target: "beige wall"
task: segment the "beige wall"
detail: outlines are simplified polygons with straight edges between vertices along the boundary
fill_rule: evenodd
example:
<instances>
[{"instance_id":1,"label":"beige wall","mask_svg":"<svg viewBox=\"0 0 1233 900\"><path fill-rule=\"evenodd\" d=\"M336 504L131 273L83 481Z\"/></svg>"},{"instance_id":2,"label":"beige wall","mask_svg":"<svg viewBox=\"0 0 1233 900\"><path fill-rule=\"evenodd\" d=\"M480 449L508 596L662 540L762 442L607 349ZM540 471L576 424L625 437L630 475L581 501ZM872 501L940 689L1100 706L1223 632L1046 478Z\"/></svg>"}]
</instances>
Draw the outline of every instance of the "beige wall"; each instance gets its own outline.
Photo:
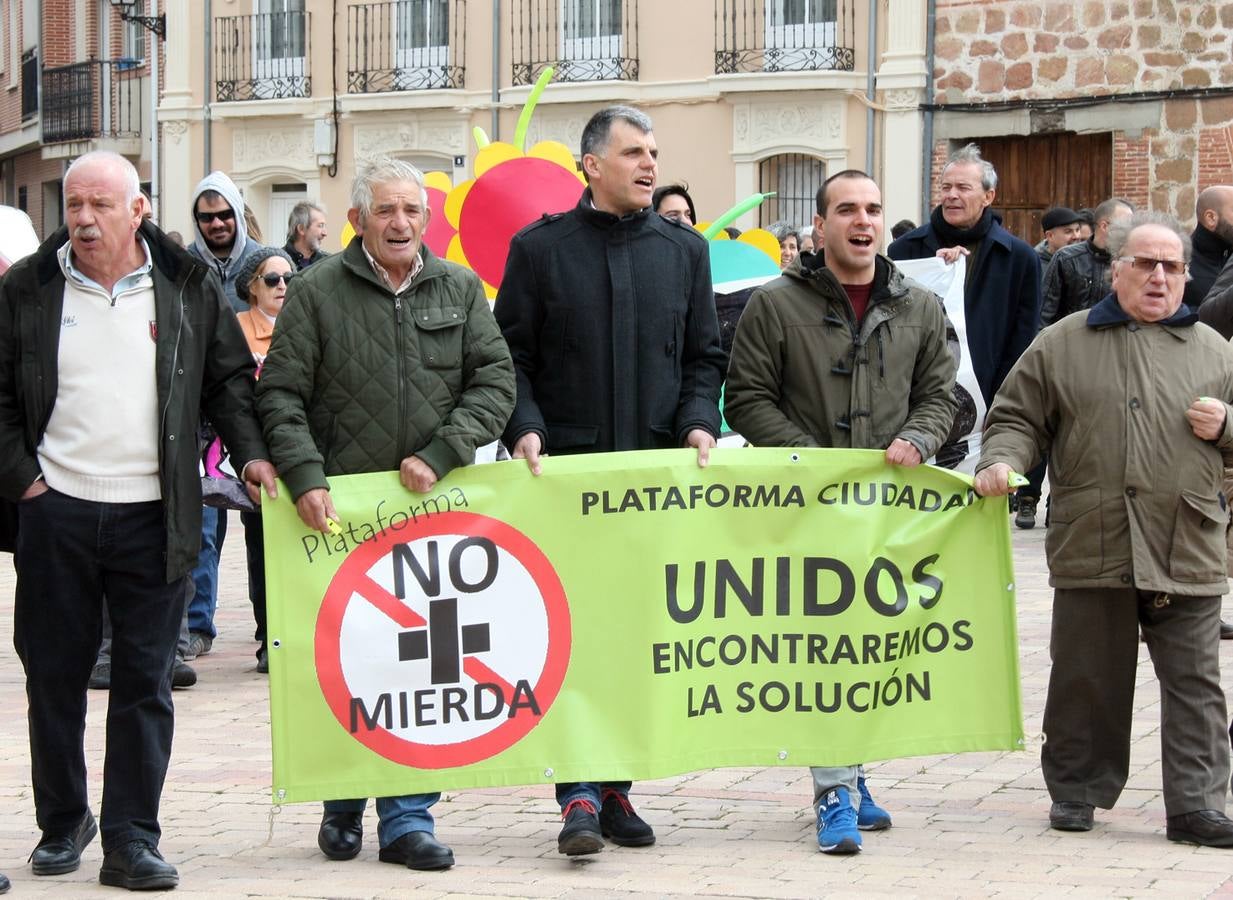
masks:
<instances>
[{"instance_id":1,"label":"beige wall","mask_svg":"<svg viewBox=\"0 0 1233 900\"><path fill-rule=\"evenodd\" d=\"M703 218L713 218L757 188L758 162L776 153L805 153L824 159L829 170L865 166L865 106L848 92L864 93L869 60L866 45L868 1L840 0L854 15L855 72L820 71L715 75L715 0L641 0L638 23L639 80L632 82L553 83L541 99L530 133L531 140L557 139L576 149L582 126L594 110L613 102L631 102L652 115L661 155L660 182L687 180ZM339 4L337 74L341 112L336 175L320 164L313 144L314 122L327 119L331 108L329 54L331 43L330 0L309 0L312 97L210 104L211 151L208 166L233 174L272 240L284 226L271 220L271 184L296 181L327 205L332 244L343 225L355 155L382 150L413 159L466 157L455 181L471 176L476 148L470 136L473 125L492 131L491 3L473 0L467 4L465 48L466 82L464 89L347 95L347 3ZM164 125L164 226L188 232L191 188L205 172L203 98L213 96L213 86L203 84L203 41L169 40L166 91L160 117ZM919 25L907 46L900 34L895 65L879 73L880 102L887 89L909 90L912 108L899 112L895 161L882 164L883 146L877 145L875 172L898 172L896 196L887 198L887 218L918 214L919 181L904 174L919 171L920 117L914 102L924 84L924 0L881 0L877 66L887 45L889 22L910 8ZM529 87L511 87L511 66L515 51L510 21L513 0L501 0L499 137L510 141ZM204 29L199 2L168 0L169 35L200 35ZM215 16L252 13L253 0L212 0ZM748 228L756 222L752 213L739 224ZM916 148L905 142L904 134L915 135Z\"/></svg>"}]
</instances>

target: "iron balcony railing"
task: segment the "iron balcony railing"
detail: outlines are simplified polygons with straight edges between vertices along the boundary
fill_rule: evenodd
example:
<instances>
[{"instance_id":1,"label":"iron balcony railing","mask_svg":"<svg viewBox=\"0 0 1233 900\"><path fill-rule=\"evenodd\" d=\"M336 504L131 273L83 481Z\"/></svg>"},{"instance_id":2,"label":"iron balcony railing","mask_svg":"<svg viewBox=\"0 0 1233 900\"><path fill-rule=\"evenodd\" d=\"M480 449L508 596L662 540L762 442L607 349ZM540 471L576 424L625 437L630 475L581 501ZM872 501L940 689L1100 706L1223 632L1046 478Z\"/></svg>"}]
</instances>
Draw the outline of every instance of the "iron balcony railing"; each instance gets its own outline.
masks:
<instances>
[{"instance_id":1,"label":"iron balcony railing","mask_svg":"<svg viewBox=\"0 0 1233 900\"><path fill-rule=\"evenodd\" d=\"M143 103L148 82L132 69L130 60L93 60L42 70L42 99L41 131L44 144L102 138L140 137L142 132Z\"/></svg>"},{"instance_id":2,"label":"iron balcony railing","mask_svg":"<svg viewBox=\"0 0 1233 900\"><path fill-rule=\"evenodd\" d=\"M466 0L389 0L351 6L348 11L347 88L349 93L365 93L464 87Z\"/></svg>"},{"instance_id":3,"label":"iron balcony railing","mask_svg":"<svg viewBox=\"0 0 1233 900\"><path fill-rule=\"evenodd\" d=\"M512 68L514 85L533 84L546 66L553 66L558 81L637 80L639 71L638 42L638 0L515 0L512 10Z\"/></svg>"},{"instance_id":4,"label":"iron balcony railing","mask_svg":"<svg viewBox=\"0 0 1233 900\"><path fill-rule=\"evenodd\" d=\"M39 65L37 49L30 49L23 53L21 63L21 115L23 120L30 118L38 112L39 102Z\"/></svg>"},{"instance_id":5,"label":"iron balcony railing","mask_svg":"<svg viewBox=\"0 0 1233 900\"><path fill-rule=\"evenodd\" d=\"M214 22L214 44L215 98L219 102L306 97L311 95L310 58L310 15L304 11L288 11L216 18Z\"/></svg>"},{"instance_id":6,"label":"iron balcony railing","mask_svg":"<svg viewBox=\"0 0 1233 900\"><path fill-rule=\"evenodd\" d=\"M854 0L716 0L715 43L715 70L717 74L764 72L835 70L850 71L855 67L855 23Z\"/></svg>"}]
</instances>

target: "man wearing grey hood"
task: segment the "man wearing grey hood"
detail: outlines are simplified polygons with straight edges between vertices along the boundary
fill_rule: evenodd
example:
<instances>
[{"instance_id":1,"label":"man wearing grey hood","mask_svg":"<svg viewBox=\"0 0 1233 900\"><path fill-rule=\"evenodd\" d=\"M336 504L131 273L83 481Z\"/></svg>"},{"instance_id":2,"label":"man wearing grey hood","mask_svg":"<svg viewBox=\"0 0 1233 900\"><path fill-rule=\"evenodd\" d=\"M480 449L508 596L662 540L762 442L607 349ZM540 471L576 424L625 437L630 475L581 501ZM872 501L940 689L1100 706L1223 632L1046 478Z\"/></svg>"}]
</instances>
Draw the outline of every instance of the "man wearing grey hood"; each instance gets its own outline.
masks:
<instances>
[{"instance_id":1,"label":"man wearing grey hood","mask_svg":"<svg viewBox=\"0 0 1233 900\"><path fill-rule=\"evenodd\" d=\"M199 182L194 192L193 210L194 224L194 239L187 249L189 253L207 263L218 274L230 304L237 313L249 310L249 303L239 299L236 290L236 277L246 258L261 246L258 242L249 238L243 216L244 202L234 182L222 171L213 171Z\"/></svg>"}]
</instances>

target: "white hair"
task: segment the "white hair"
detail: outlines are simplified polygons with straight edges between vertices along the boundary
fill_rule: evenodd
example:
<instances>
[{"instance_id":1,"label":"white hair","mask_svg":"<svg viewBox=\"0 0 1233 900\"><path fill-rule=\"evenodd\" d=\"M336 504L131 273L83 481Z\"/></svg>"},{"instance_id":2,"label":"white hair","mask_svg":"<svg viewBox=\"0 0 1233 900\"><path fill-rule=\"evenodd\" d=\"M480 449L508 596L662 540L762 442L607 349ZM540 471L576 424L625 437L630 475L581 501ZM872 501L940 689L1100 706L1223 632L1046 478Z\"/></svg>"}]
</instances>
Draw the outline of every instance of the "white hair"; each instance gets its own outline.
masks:
<instances>
[{"instance_id":1,"label":"white hair","mask_svg":"<svg viewBox=\"0 0 1233 900\"><path fill-rule=\"evenodd\" d=\"M132 204L141 195L140 180L137 170L129 160L120 154L110 150L96 150L84 154L73 161L66 170L63 180L65 185L76 171L98 164L107 164L119 171L125 182L125 204Z\"/></svg>"},{"instance_id":2,"label":"white hair","mask_svg":"<svg viewBox=\"0 0 1233 900\"><path fill-rule=\"evenodd\" d=\"M373 190L376 185L399 181L410 181L419 185L424 211L428 212L429 200L423 175L414 165L387 155L377 155L364 160L358 165L351 193L351 206L359 211L361 220L372 212Z\"/></svg>"},{"instance_id":3,"label":"white hair","mask_svg":"<svg viewBox=\"0 0 1233 900\"><path fill-rule=\"evenodd\" d=\"M993 165L981 156L979 147L973 143L968 143L951 154L943 171L953 165L958 164L973 164L979 167L981 174L982 189L986 191L997 189L998 177Z\"/></svg>"}]
</instances>

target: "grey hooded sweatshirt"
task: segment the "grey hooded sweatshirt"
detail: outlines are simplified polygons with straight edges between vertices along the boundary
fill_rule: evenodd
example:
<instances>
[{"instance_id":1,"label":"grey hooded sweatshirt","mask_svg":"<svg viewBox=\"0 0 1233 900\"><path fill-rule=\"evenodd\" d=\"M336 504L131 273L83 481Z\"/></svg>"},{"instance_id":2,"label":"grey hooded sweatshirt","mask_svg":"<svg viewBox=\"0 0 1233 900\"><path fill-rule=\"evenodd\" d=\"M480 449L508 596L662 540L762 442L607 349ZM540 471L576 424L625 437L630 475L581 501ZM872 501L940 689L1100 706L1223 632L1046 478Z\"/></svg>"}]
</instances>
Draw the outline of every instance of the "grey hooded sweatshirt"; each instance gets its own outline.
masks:
<instances>
[{"instance_id":1,"label":"grey hooded sweatshirt","mask_svg":"<svg viewBox=\"0 0 1233 900\"><path fill-rule=\"evenodd\" d=\"M199 182L194 191L191 208L195 214L198 199L204 191L213 190L223 197L235 213L235 240L230 253L226 259L217 258L207 244L194 214L193 225L194 239L187 249L189 253L207 263L218 275L222 282L225 294L236 313L249 310L249 304L238 297L235 286L236 276L242 267L244 259L260 248L260 244L249 238L244 218L244 201L236 185L226 174L220 171L213 171Z\"/></svg>"}]
</instances>

